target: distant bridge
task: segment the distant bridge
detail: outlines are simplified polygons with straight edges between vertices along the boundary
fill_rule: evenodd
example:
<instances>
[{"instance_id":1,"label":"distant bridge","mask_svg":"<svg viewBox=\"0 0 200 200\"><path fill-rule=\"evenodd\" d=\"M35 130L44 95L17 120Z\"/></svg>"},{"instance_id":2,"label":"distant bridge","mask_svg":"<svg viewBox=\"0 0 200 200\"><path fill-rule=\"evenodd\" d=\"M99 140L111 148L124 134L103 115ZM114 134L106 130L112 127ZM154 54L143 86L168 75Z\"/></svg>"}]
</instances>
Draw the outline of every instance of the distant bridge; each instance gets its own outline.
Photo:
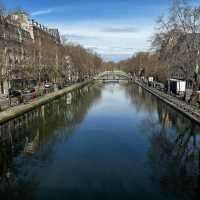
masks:
<instances>
[{"instance_id":1,"label":"distant bridge","mask_svg":"<svg viewBox=\"0 0 200 200\"><path fill-rule=\"evenodd\" d=\"M132 76L131 75L126 73L127 72L116 70L113 71L106 71L102 73L101 73L95 77L95 80L111 81L129 80L133 79L132 78Z\"/></svg>"}]
</instances>

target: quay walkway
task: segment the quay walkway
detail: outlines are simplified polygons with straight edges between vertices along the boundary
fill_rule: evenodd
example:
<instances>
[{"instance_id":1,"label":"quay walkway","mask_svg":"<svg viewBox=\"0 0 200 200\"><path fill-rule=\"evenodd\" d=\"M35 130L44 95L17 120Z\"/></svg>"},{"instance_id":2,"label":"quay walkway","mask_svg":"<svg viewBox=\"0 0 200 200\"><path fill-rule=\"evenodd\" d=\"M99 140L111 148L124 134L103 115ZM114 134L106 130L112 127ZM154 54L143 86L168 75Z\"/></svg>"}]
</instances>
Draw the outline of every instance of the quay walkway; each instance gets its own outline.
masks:
<instances>
[{"instance_id":1,"label":"quay walkway","mask_svg":"<svg viewBox=\"0 0 200 200\"><path fill-rule=\"evenodd\" d=\"M185 102L180 100L177 98L165 93L164 92L152 87L150 87L146 85L145 84L140 82L141 81L134 80L134 83L138 85L147 91L154 95L161 100L169 105L182 113L192 120L200 124L200 110L198 107L194 106L191 105Z\"/></svg>"},{"instance_id":2,"label":"quay walkway","mask_svg":"<svg viewBox=\"0 0 200 200\"><path fill-rule=\"evenodd\" d=\"M48 103L49 102L53 101L53 100L62 96L72 91L83 87L88 84L92 82L92 80L88 81L86 81L81 83L77 83L75 84L58 91L50 93L46 95L29 102L25 104L21 104L17 106L12 107L4 111L0 112L0 125L5 123L20 116L33 110L36 108ZM152 94L175 109L179 111L191 119L199 124L200 124L200 110L198 107L190 105L185 102L180 100L177 98L165 93L164 92L152 87L150 87L145 84L140 82L141 81L134 80L133 82Z\"/></svg>"},{"instance_id":3,"label":"quay walkway","mask_svg":"<svg viewBox=\"0 0 200 200\"><path fill-rule=\"evenodd\" d=\"M52 101L57 98L58 98L66 94L75 90L83 87L91 82L91 80L80 83L77 83L73 85L67 87L61 90L59 90L55 92L50 93L31 101L25 104L21 104L17 106L12 107L4 111L0 112L0 125L5 123L22 115L35 109L36 108L41 106L47 103Z\"/></svg>"}]
</instances>

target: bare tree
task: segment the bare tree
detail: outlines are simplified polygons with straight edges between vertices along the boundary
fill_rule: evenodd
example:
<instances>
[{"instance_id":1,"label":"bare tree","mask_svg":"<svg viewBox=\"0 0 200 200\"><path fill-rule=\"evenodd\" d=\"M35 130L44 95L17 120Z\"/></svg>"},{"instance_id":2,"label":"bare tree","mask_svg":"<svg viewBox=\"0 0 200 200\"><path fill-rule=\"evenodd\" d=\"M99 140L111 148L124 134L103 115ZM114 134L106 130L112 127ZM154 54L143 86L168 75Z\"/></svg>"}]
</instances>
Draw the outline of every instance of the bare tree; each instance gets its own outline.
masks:
<instances>
[{"instance_id":1,"label":"bare tree","mask_svg":"<svg viewBox=\"0 0 200 200\"><path fill-rule=\"evenodd\" d=\"M200 7L198 6L192 7L187 1L183 0L173 0L172 7L171 7L169 16L160 18L158 21L158 31L154 38L153 45L160 55L160 59L163 65L165 65L166 69L168 73L168 78L170 78L170 74L172 70L178 68L182 70L185 75L185 77L187 80L193 71L194 75L194 89L197 89L199 84L199 60L200 38Z\"/></svg>"}]
</instances>

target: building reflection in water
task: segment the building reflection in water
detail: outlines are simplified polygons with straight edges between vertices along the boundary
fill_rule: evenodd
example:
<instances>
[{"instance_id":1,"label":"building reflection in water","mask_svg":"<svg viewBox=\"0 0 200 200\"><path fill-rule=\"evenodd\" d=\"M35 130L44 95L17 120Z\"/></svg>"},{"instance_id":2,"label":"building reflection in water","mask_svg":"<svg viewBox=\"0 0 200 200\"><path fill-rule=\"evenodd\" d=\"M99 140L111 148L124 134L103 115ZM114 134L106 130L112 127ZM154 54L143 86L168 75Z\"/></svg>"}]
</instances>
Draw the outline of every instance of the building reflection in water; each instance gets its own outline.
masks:
<instances>
[{"instance_id":1,"label":"building reflection in water","mask_svg":"<svg viewBox=\"0 0 200 200\"><path fill-rule=\"evenodd\" d=\"M63 143L70 138L87 114L92 105L96 103L101 98L102 86L95 85L91 87L86 87L71 93L69 105L69 96L65 96L37 109L29 115L21 117L17 121L12 121L1 127L0 164L0 193L2 199L36 199L37 191L40 185L38 168L51 165L57 144ZM148 141L147 156L147 167L149 170L149 176L153 184L158 184L164 195L174 194L181 199L196 199L199 197L200 185L200 135L200 127L185 117L140 88L132 85L125 85L126 96L134 109L134 115L141 119L141 125L139 134L144 134Z\"/></svg>"},{"instance_id":2,"label":"building reflection in water","mask_svg":"<svg viewBox=\"0 0 200 200\"><path fill-rule=\"evenodd\" d=\"M148 135L150 143L148 154L148 165L151 170L151 178L154 184L158 183L166 196L172 193L183 199L199 199L200 193L200 127L195 123L185 117L181 114L177 112L172 108L159 100L139 87L135 86L136 87L127 86L126 90L127 94L138 111L142 110L146 112L146 116L144 120L145 128L149 130ZM151 116L152 112L156 113L156 118Z\"/></svg>"},{"instance_id":3,"label":"building reflection in water","mask_svg":"<svg viewBox=\"0 0 200 200\"><path fill-rule=\"evenodd\" d=\"M1 127L0 148L0 193L2 199L34 199L35 191L39 183L34 174L35 163L41 161L42 165L49 164L51 163L51 157L54 152L54 143L61 142L67 140L73 132L73 131L81 122L83 120L89 109L101 96L102 87L96 85L94 86L88 86L79 90L77 90L65 96L37 109L31 114L21 117L15 121L11 121ZM70 103L68 102L70 97ZM31 155L31 161L29 160Z\"/></svg>"}]
</instances>

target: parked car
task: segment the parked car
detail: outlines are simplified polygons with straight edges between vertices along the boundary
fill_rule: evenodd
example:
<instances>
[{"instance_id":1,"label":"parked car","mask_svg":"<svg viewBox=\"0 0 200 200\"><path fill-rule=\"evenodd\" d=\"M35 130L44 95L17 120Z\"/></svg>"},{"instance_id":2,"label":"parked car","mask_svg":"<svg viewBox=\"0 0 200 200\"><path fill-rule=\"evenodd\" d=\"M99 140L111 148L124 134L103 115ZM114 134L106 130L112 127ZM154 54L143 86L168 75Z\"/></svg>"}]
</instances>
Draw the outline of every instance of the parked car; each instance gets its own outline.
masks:
<instances>
[{"instance_id":1,"label":"parked car","mask_svg":"<svg viewBox=\"0 0 200 200\"><path fill-rule=\"evenodd\" d=\"M8 92L10 97L18 97L22 95L20 94L22 94L20 90L15 90L11 88L8 90Z\"/></svg>"},{"instance_id":2,"label":"parked car","mask_svg":"<svg viewBox=\"0 0 200 200\"><path fill-rule=\"evenodd\" d=\"M53 84L49 83L45 83L44 86L44 93L46 94L54 91L54 87Z\"/></svg>"},{"instance_id":3,"label":"parked car","mask_svg":"<svg viewBox=\"0 0 200 200\"><path fill-rule=\"evenodd\" d=\"M22 94L24 101L26 101L31 100L32 96L32 94L31 90L24 90Z\"/></svg>"},{"instance_id":4,"label":"parked car","mask_svg":"<svg viewBox=\"0 0 200 200\"><path fill-rule=\"evenodd\" d=\"M50 83L45 83L44 87L47 88L52 88L54 86Z\"/></svg>"},{"instance_id":5,"label":"parked car","mask_svg":"<svg viewBox=\"0 0 200 200\"><path fill-rule=\"evenodd\" d=\"M59 90L64 88L64 85L60 83L58 83L57 86Z\"/></svg>"}]
</instances>

